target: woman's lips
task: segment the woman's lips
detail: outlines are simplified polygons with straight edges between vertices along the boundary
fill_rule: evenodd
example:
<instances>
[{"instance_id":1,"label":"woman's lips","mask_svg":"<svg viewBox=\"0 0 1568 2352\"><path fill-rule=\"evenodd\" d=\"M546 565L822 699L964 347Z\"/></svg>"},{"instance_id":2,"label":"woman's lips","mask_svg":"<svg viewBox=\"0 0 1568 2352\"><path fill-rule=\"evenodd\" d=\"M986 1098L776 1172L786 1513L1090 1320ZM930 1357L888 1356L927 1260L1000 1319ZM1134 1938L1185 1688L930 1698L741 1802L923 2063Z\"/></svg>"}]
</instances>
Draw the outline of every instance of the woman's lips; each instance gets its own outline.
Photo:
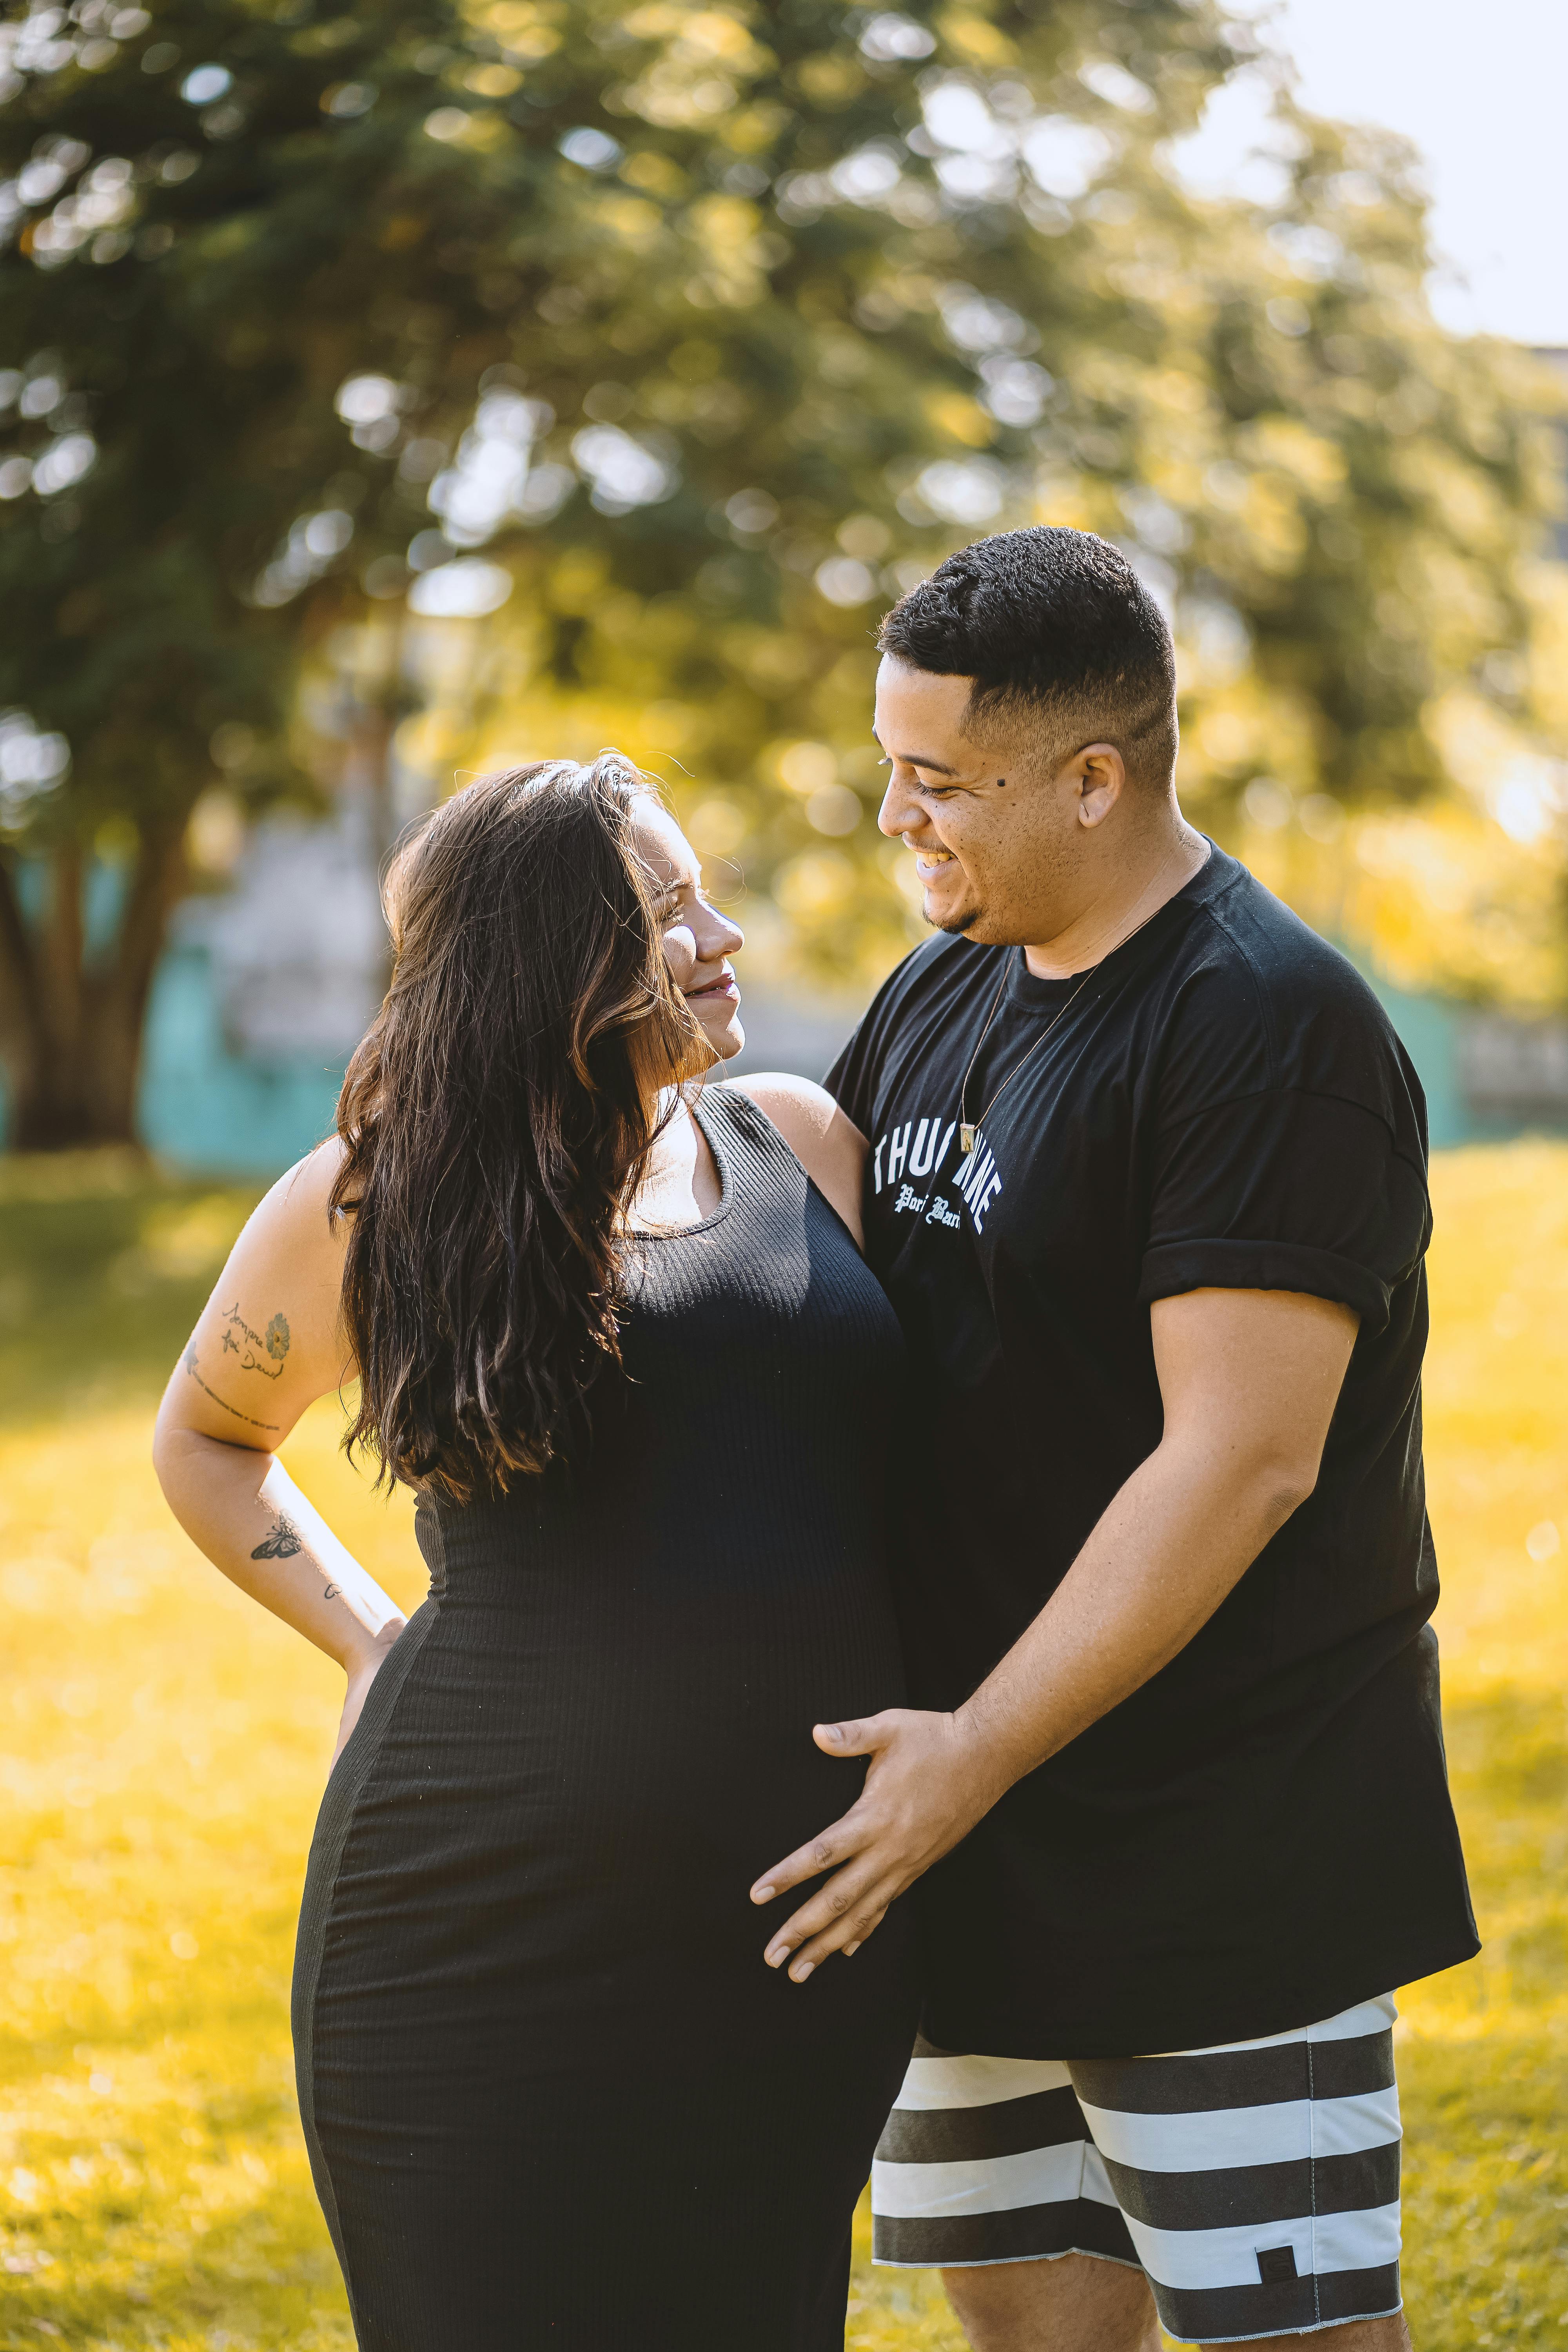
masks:
<instances>
[{"instance_id":1,"label":"woman's lips","mask_svg":"<svg viewBox=\"0 0 1568 2352\"><path fill-rule=\"evenodd\" d=\"M689 989L685 993L689 1002L700 998L711 999L723 998L738 1000L740 992L737 982L731 972L725 972L714 981L699 988Z\"/></svg>"}]
</instances>

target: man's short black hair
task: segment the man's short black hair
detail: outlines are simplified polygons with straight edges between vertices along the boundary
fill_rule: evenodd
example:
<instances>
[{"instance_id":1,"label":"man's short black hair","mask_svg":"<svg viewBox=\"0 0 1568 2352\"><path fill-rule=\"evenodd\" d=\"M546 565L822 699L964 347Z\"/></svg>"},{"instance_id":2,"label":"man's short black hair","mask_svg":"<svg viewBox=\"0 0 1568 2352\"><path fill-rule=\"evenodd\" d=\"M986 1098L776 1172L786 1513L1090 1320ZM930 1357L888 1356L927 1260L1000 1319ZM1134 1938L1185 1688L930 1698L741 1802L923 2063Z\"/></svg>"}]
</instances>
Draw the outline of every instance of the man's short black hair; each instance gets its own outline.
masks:
<instances>
[{"instance_id":1,"label":"man's short black hair","mask_svg":"<svg viewBox=\"0 0 1568 2352\"><path fill-rule=\"evenodd\" d=\"M1119 549L1096 535L1063 527L1040 526L994 535L954 553L896 604L882 622L879 641L881 651L928 673L973 677L975 682L968 711L973 719L1005 706L1032 707L1048 718L1061 740L1060 756L1100 738L1116 744L1133 781L1164 786L1173 773L1177 742L1174 655L1170 631L1156 604Z\"/></svg>"}]
</instances>

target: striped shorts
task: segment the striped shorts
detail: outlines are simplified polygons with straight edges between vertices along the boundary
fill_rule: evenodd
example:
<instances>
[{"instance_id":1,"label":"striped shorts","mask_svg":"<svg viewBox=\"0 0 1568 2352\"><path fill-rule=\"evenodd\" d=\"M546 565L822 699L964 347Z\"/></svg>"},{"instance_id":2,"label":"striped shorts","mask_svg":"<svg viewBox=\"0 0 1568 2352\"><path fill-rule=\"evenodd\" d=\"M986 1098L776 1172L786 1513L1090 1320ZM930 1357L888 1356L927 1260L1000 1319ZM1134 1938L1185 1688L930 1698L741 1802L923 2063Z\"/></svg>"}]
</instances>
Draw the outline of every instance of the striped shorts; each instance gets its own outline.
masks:
<instances>
[{"instance_id":1,"label":"striped shorts","mask_svg":"<svg viewBox=\"0 0 1568 2352\"><path fill-rule=\"evenodd\" d=\"M873 2164L874 2257L881 2264L948 2268L1082 2253L1143 2267L1165 2331L1180 2341L1211 2343L1318 2330L1400 2309L1400 2122L1393 2053L1394 2000L1372 1999L1322 2022L1249 2042L1143 2058L1055 2062L951 2053L920 2042Z\"/></svg>"}]
</instances>

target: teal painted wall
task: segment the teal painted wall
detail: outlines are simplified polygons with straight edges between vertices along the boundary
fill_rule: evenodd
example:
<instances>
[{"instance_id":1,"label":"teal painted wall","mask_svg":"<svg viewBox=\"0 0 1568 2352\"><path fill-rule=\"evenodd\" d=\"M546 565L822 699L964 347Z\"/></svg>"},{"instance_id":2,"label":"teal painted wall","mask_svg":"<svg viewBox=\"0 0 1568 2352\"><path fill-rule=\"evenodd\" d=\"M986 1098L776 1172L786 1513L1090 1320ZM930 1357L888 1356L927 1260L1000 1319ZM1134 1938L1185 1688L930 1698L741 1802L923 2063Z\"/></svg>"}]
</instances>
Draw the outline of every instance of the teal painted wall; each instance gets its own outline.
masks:
<instances>
[{"instance_id":1,"label":"teal painted wall","mask_svg":"<svg viewBox=\"0 0 1568 2352\"><path fill-rule=\"evenodd\" d=\"M204 948L184 944L165 955L154 985L149 1015L139 1099L140 1131L147 1146L174 1165L194 1171L266 1179L276 1175L331 1132L335 1104L345 1065L300 1059L263 1064L234 1053L225 1037L208 955ZM1435 1149L1508 1137L1521 1129L1475 1119L1467 1109L1457 1077L1459 1007L1439 998L1405 993L1373 978L1372 982L1415 1064L1427 1098L1431 1142ZM768 1053L773 1063L816 1077L823 1065L820 1020L804 1020L794 1041L786 1006L769 1008ZM4 1102L0 1099L0 1144L4 1139Z\"/></svg>"},{"instance_id":2,"label":"teal painted wall","mask_svg":"<svg viewBox=\"0 0 1568 2352\"><path fill-rule=\"evenodd\" d=\"M1458 1075L1458 1014L1454 1006L1441 999L1406 993L1367 975L1415 1068L1426 1098L1430 1145L1434 1149L1447 1148L1478 1139L1480 1133L1461 1096Z\"/></svg>"},{"instance_id":3,"label":"teal painted wall","mask_svg":"<svg viewBox=\"0 0 1568 2352\"><path fill-rule=\"evenodd\" d=\"M1528 1133L1562 1135L1568 1129L1568 1119L1526 1120L1479 1116L1468 1106L1459 1080L1459 1025L1469 1007L1442 998L1403 992L1370 974L1369 979L1415 1065L1427 1099L1430 1144L1435 1150L1469 1143L1509 1140Z\"/></svg>"},{"instance_id":4,"label":"teal painted wall","mask_svg":"<svg viewBox=\"0 0 1568 2352\"><path fill-rule=\"evenodd\" d=\"M181 947L164 956L151 1001L139 1098L139 1129L149 1148L176 1166L201 1172L265 1178L275 1176L331 1133L345 1063L326 1065L303 1059L267 1066L237 1055L225 1041L208 955L203 948Z\"/></svg>"},{"instance_id":5,"label":"teal painted wall","mask_svg":"<svg viewBox=\"0 0 1568 2352\"><path fill-rule=\"evenodd\" d=\"M205 951L184 947L164 959L151 1009L141 1097L142 1132L148 1146L176 1164L197 1170L268 1176L278 1173L331 1132L343 1065L316 1066L302 1062L264 1067L236 1056L225 1045ZM1426 1095L1432 1147L1443 1148L1476 1139L1485 1131L1469 1117L1459 1091L1457 1071L1458 1012L1443 1000L1414 995L1373 982L1416 1068ZM789 1040L790 1024L780 1007L770 1025L769 1051L774 1066L800 1064L803 1075L819 1076L823 1055L816 1024L803 1024L799 1040Z\"/></svg>"}]
</instances>

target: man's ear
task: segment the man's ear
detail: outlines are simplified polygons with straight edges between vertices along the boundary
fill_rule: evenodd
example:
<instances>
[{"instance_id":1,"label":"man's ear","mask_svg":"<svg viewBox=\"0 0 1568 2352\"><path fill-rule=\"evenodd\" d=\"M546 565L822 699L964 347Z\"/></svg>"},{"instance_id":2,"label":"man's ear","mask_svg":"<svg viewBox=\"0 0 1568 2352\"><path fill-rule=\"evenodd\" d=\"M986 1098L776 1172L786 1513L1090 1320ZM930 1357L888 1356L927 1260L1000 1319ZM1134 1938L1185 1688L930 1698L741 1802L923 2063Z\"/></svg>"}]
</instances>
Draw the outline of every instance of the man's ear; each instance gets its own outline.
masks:
<instances>
[{"instance_id":1,"label":"man's ear","mask_svg":"<svg viewBox=\"0 0 1568 2352\"><path fill-rule=\"evenodd\" d=\"M1115 808L1126 787L1126 772L1121 754L1114 745L1103 741L1083 748L1069 764L1069 772L1076 784L1079 824L1090 829L1103 823Z\"/></svg>"}]
</instances>

